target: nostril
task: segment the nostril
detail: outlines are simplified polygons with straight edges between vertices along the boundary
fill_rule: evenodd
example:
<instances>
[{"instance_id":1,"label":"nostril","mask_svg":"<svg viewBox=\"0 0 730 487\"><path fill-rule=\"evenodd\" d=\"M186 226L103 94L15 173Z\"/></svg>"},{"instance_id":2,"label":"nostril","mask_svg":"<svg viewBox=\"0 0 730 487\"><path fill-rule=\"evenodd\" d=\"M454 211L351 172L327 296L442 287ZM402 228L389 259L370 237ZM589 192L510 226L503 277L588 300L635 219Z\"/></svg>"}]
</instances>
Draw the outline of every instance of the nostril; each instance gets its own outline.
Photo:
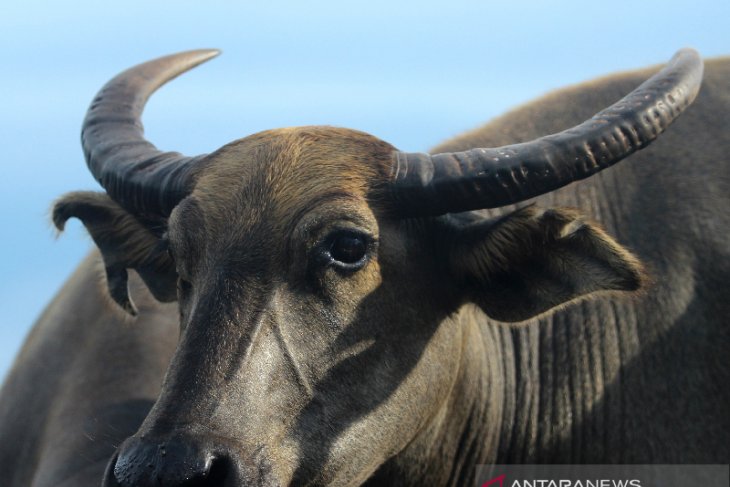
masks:
<instances>
[{"instance_id":1,"label":"nostril","mask_svg":"<svg viewBox=\"0 0 730 487\"><path fill-rule=\"evenodd\" d=\"M206 472L198 478L191 479L189 483L184 484L184 487L223 487L226 485L226 481L231 478L230 474L231 464L227 458L217 457L212 457L206 465Z\"/></svg>"},{"instance_id":2,"label":"nostril","mask_svg":"<svg viewBox=\"0 0 730 487\"><path fill-rule=\"evenodd\" d=\"M227 458L215 458L209 472L209 483L205 485L212 487L224 486L226 480L230 478L231 466L231 461Z\"/></svg>"}]
</instances>

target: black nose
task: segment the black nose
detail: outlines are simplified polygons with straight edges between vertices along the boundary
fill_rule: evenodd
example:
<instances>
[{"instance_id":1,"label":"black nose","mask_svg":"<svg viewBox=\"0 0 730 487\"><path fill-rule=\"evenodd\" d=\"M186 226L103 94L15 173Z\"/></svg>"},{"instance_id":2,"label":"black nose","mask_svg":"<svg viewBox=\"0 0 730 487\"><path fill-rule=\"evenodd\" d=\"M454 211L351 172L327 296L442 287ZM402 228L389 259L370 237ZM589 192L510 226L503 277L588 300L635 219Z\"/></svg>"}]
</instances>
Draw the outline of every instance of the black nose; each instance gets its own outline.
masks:
<instances>
[{"instance_id":1,"label":"black nose","mask_svg":"<svg viewBox=\"0 0 730 487\"><path fill-rule=\"evenodd\" d=\"M104 487L207 487L222 486L233 477L231 463L228 458L202 442L186 438L176 438L163 441L151 441L140 438L133 437L124 442L117 456L108 466Z\"/></svg>"}]
</instances>

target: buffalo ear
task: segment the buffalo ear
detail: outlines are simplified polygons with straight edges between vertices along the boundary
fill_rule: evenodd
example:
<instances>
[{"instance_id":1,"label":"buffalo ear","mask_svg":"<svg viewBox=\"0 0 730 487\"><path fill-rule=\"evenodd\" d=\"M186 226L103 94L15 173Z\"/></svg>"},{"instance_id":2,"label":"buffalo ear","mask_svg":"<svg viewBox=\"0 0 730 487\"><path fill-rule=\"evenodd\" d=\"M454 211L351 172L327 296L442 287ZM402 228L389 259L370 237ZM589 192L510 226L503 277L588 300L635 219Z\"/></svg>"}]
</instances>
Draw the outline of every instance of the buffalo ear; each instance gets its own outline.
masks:
<instances>
[{"instance_id":1,"label":"buffalo ear","mask_svg":"<svg viewBox=\"0 0 730 487\"><path fill-rule=\"evenodd\" d=\"M127 283L127 269L134 269L141 277L155 298L163 303L176 300L177 275L174 262L166 250L161 244L161 239L150 228L120 206L104 193L90 192L73 192L62 197L55 204L53 210L53 222L61 232L67 220L72 217L78 218L86 228L102 254L110 297L128 313L136 316L136 308L129 295Z\"/></svg>"},{"instance_id":2,"label":"buffalo ear","mask_svg":"<svg viewBox=\"0 0 730 487\"><path fill-rule=\"evenodd\" d=\"M450 269L466 291L467 299L477 304L493 319L511 322L525 320L575 299L595 292L617 290L628 291L640 289L644 279L640 262L595 224L589 222L576 210L562 208L545 210L529 205L497 220L483 220L459 226L452 230L448 246Z\"/></svg>"}]
</instances>

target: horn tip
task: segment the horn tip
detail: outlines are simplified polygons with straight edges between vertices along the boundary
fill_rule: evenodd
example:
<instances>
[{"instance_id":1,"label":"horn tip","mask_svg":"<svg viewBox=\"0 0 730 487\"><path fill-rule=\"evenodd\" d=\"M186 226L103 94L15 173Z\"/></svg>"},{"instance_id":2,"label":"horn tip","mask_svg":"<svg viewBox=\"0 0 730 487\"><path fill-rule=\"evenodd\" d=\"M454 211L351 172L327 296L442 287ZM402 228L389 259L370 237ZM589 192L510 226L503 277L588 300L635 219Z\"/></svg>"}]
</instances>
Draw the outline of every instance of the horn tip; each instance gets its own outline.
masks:
<instances>
[{"instance_id":1,"label":"horn tip","mask_svg":"<svg viewBox=\"0 0 730 487\"><path fill-rule=\"evenodd\" d=\"M667 64L671 64L679 62L683 62L689 65L694 66L699 66L699 74L702 74L702 70L703 62L702 58L699 52L695 49L691 47L685 47L676 51L676 52Z\"/></svg>"},{"instance_id":2,"label":"horn tip","mask_svg":"<svg viewBox=\"0 0 730 487\"><path fill-rule=\"evenodd\" d=\"M182 52L172 56L187 59L188 69L192 68L220 55L222 51L219 49L212 48L210 49L199 49Z\"/></svg>"},{"instance_id":3,"label":"horn tip","mask_svg":"<svg viewBox=\"0 0 730 487\"><path fill-rule=\"evenodd\" d=\"M680 48L675 55L679 54L683 54L688 55L695 57L700 57L700 55L698 51L694 48L689 46L681 48Z\"/></svg>"},{"instance_id":4,"label":"horn tip","mask_svg":"<svg viewBox=\"0 0 730 487\"><path fill-rule=\"evenodd\" d=\"M222 49L212 48L206 49L198 49L191 52L198 54L202 58L206 60L216 57L222 53Z\"/></svg>"},{"instance_id":5,"label":"horn tip","mask_svg":"<svg viewBox=\"0 0 730 487\"><path fill-rule=\"evenodd\" d=\"M680 62L683 60L687 63L694 65L698 65L702 66L703 64L702 58L699 52L695 49L691 47L685 47L678 50L670 60L669 63Z\"/></svg>"}]
</instances>

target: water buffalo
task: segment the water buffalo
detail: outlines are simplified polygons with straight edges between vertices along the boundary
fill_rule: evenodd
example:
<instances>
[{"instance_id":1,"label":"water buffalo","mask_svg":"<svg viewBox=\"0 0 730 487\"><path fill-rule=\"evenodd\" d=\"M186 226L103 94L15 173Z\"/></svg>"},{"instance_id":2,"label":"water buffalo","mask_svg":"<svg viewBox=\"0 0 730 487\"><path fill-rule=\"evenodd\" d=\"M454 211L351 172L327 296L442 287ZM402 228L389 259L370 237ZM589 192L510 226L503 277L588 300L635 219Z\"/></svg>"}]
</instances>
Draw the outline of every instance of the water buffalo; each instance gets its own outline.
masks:
<instances>
[{"instance_id":1,"label":"water buffalo","mask_svg":"<svg viewBox=\"0 0 730 487\"><path fill-rule=\"evenodd\" d=\"M80 218L98 247L80 266L39 319L4 384L0 406L0 469L5 486L86 486L469 485L477 464L526 462L625 463L728 463L730 439L729 390L730 177L730 60L709 61L698 99L654 145L614 168L606 169L654 140L692 102L701 84L703 65L695 51L681 50L665 68L619 75L553 93L435 149L432 155L405 153L365 133L330 127L302 127L267 131L237 140L210 154L193 157L161 152L143 138L140 116L148 96L163 83L217 54L213 50L182 53L137 66L111 80L91 103L81 139L89 167L106 192L73 192L55 204L53 220L60 229L70 217Z\"/></svg>"}]
</instances>

